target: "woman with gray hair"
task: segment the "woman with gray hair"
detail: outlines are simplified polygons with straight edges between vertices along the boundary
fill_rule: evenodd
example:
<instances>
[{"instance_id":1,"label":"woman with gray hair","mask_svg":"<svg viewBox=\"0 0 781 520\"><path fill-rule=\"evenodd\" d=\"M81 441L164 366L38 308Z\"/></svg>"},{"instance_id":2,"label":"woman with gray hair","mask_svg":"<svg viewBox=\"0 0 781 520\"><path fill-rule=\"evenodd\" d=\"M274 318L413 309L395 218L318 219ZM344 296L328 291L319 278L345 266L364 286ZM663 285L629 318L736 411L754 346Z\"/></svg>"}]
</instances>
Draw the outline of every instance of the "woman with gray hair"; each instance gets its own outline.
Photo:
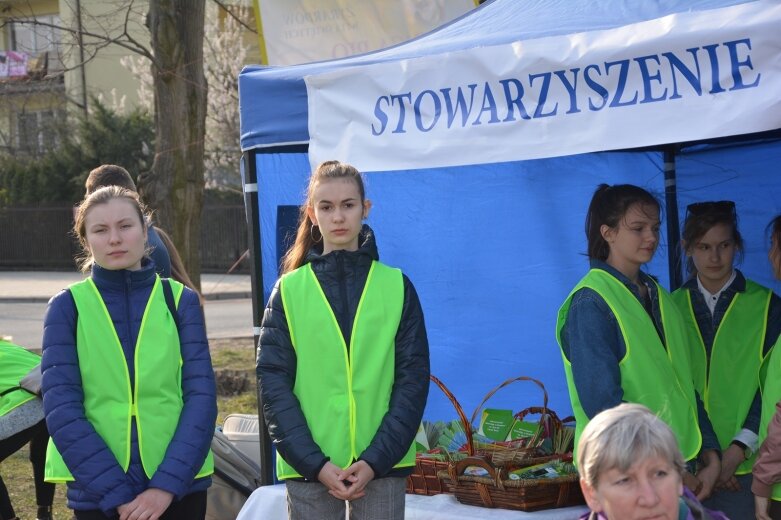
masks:
<instances>
[{"instance_id":1,"label":"woman with gray hair","mask_svg":"<svg viewBox=\"0 0 781 520\"><path fill-rule=\"evenodd\" d=\"M581 488L591 511L582 516L581 520L628 520L637 519L696 520L727 520L722 513L706 510L682 483L682 474L685 468L684 460L670 427L643 405L624 403L595 415L584 429L578 443L577 465L581 476Z\"/></svg>"}]
</instances>

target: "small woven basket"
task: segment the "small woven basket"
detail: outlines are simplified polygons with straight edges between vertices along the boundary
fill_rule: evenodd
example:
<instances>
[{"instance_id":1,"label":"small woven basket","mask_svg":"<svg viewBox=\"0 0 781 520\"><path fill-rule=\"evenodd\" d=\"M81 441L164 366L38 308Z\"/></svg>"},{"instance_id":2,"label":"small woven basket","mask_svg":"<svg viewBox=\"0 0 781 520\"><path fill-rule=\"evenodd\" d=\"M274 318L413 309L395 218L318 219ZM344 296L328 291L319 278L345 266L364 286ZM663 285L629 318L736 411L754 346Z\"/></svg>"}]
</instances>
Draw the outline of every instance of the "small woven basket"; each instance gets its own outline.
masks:
<instances>
[{"instance_id":1,"label":"small woven basket","mask_svg":"<svg viewBox=\"0 0 781 520\"><path fill-rule=\"evenodd\" d=\"M491 508L501 508L525 511L530 511L578 505L585 503L576 474L556 478L508 480L504 471L495 467L482 457L477 456L466 458L449 466L448 471L440 471L440 478L452 483L452 490L458 501L470 505ZM480 466L487 470L490 475L485 477L464 475L464 470L469 466Z\"/></svg>"},{"instance_id":2,"label":"small woven basket","mask_svg":"<svg viewBox=\"0 0 781 520\"><path fill-rule=\"evenodd\" d=\"M466 453L451 453L447 455L450 460L439 460L420 456L416 457L415 467L412 474L408 476L406 493L431 496L443 493L451 493L449 481L443 481L439 476L439 472L447 470L450 464L465 457ZM466 422L466 417L460 405L450 390L434 375L430 375L430 380L437 385L444 394L451 402L456 410L462 423ZM472 433L468 430L468 444L472 444Z\"/></svg>"},{"instance_id":3,"label":"small woven basket","mask_svg":"<svg viewBox=\"0 0 781 520\"><path fill-rule=\"evenodd\" d=\"M413 473L407 477L407 485L406 492L410 494L414 494L431 496L444 493L451 493L449 482L444 482L439 476L439 471L446 471L450 462L420 457L417 457Z\"/></svg>"},{"instance_id":4,"label":"small woven basket","mask_svg":"<svg viewBox=\"0 0 781 520\"><path fill-rule=\"evenodd\" d=\"M438 475L445 485L449 485L456 498L462 503L484 507L530 511L583 504L584 500L579 484L577 473L554 478L513 480L508 477L509 471L556 459L571 459L571 454L540 455L539 446L545 437L553 437L556 428L562 428L562 421L547 407L548 396L543 384L538 380L524 376L520 376L505 381L488 393L472 414L471 420L467 421L455 398L451 400L459 413L468 441L466 446L469 457L448 464L447 470L440 470ZM529 408L515 415L522 418L531 413L540 413L540 426L534 436L522 444L502 448L482 446L478 454L472 439L472 424L485 403L499 390L517 381L529 381L539 386L543 393L543 406L539 408ZM486 470L487 476L466 475L465 470L470 466L477 466Z\"/></svg>"}]
</instances>

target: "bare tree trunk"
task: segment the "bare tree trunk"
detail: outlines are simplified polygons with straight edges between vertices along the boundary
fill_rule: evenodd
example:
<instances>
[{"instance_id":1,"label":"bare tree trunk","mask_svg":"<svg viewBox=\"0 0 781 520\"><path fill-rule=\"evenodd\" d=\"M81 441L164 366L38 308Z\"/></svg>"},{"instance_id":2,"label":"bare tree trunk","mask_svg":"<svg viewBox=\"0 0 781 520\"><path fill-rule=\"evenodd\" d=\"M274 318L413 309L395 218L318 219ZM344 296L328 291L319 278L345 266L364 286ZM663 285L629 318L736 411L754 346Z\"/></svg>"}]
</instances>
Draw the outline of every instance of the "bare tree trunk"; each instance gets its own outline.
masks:
<instances>
[{"instance_id":1,"label":"bare tree trunk","mask_svg":"<svg viewBox=\"0 0 781 520\"><path fill-rule=\"evenodd\" d=\"M204 145L207 86L203 66L203 48L205 0L151 0L147 22L150 30L154 58L152 68L155 96L155 126L156 132L155 157L150 171L142 174L139 180L139 189L145 201L156 210L156 222L170 234L194 283L200 288L200 225L204 188Z\"/></svg>"}]
</instances>

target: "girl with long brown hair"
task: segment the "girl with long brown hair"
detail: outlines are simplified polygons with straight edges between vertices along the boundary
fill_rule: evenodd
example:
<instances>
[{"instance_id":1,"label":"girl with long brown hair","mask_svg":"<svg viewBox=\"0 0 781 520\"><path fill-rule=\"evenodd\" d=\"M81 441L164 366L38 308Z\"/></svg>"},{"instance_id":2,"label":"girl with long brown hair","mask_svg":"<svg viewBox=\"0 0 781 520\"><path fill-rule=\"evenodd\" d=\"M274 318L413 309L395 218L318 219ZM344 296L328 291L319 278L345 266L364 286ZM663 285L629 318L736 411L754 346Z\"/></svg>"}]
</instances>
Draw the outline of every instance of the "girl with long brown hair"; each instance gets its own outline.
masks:
<instances>
[{"instance_id":1,"label":"girl with long brown hair","mask_svg":"<svg viewBox=\"0 0 781 520\"><path fill-rule=\"evenodd\" d=\"M295 242L282 261L282 276L273 289L264 314L260 336L257 370L264 416L277 452L276 477L286 481L290 519L344 519L346 506L354 519L395 520L404 518L405 480L414 465L413 440L421 420L429 386L428 346L422 310L412 282L399 270L380 263L373 232L363 221L371 209L360 173L354 167L337 161L326 161L312 173L301 213Z\"/></svg>"}]
</instances>

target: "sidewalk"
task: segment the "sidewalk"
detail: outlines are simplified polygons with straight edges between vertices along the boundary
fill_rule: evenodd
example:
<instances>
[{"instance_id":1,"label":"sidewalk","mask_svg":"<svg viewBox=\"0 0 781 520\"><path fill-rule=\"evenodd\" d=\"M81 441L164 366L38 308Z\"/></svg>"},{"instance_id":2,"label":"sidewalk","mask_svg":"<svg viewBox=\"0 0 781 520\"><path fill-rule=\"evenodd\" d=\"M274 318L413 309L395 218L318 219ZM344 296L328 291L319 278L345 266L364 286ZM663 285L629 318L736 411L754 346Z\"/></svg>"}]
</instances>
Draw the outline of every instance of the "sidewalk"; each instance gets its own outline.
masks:
<instances>
[{"instance_id":1,"label":"sidewalk","mask_svg":"<svg viewBox=\"0 0 781 520\"><path fill-rule=\"evenodd\" d=\"M45 303L54 295L72 283L77 282L85 277L81 273L71 272L39 271L0 271L0 303ZM252 294L250 275L234 274L202 274L201 281L203 295L206 300L213 300L243 298L250 298Z\"/></svg>"}]
</instances>

